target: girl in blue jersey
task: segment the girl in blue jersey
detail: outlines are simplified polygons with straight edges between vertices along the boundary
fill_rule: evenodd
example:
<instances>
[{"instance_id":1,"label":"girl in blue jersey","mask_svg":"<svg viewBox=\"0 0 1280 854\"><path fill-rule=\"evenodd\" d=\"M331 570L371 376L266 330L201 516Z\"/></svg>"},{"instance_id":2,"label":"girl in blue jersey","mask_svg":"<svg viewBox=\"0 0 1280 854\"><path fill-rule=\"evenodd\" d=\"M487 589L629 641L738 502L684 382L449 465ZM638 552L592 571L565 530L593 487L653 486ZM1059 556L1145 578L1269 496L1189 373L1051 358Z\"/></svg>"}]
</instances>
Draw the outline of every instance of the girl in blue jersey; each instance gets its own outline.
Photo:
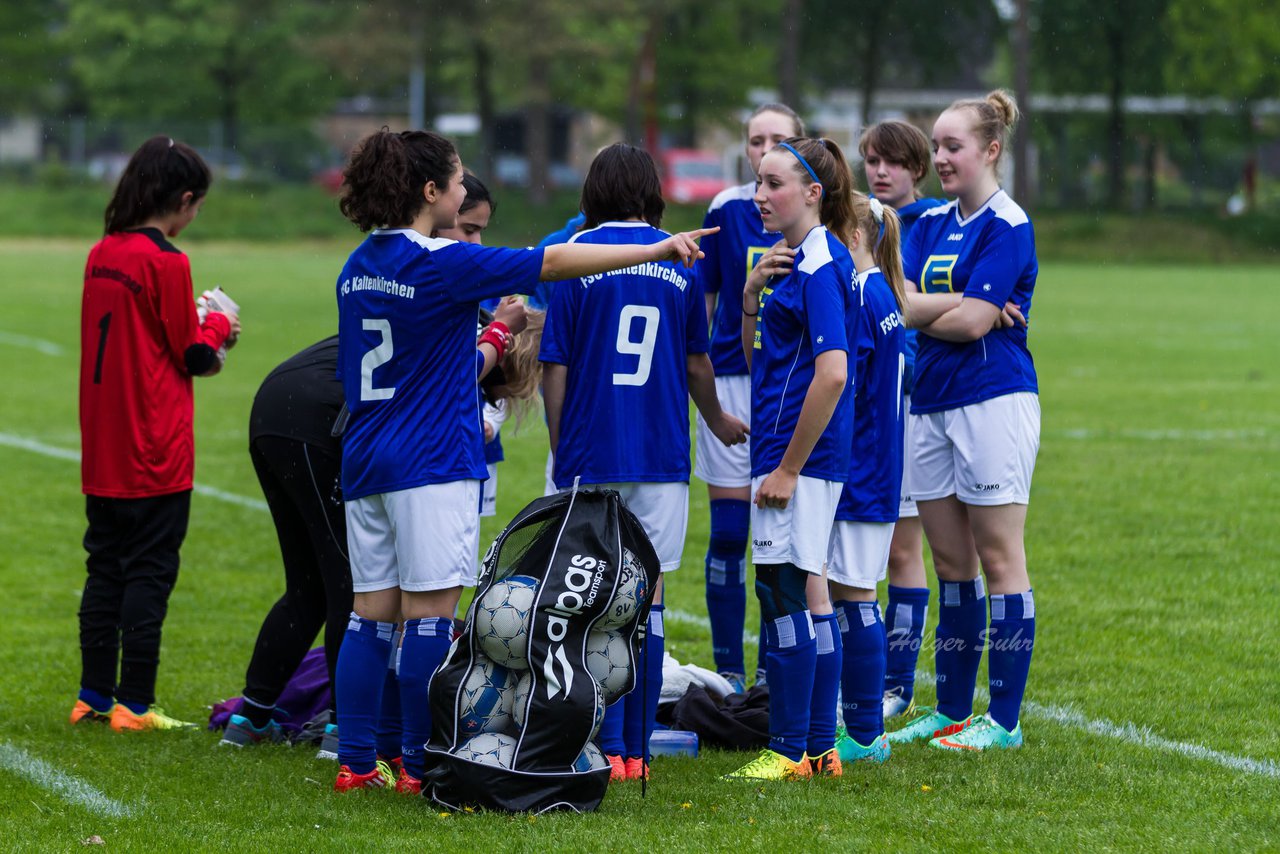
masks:
<instances>
[{"instance_id":1,"label":"girl in blue jersey","mask_svg":"<svg viewBox=\"0 0 1280 854\"><path fill-rule=\"evenodd\" d=\"M899 220L891 207L858 193L853 204L858 226L850 249L857 274L855 297L857 308L851 345L854 367L854 425L850 472L841 494L829 545L827 574L839 631L833 657L825 661L820 647L818 678L840 679L844 730L836 744L837 750L822 754L826 744L810 744L809 754L817 758L815 772L840 773L840 762L868 760L882 762L889 756L881 705L886 665L886 639L876 594L877 583L884 578L901 497L903 430L904 419L902 385L905 371L903 304L905 300L899 245Z\"/></svg>"},{"instance_id":2,"label":"girl in blue jersey","mask_svg":"<svg viewBox=\"0 0 1280 854\"><path fill-rule=\"evenodd\" d=\"M557 287L548 311L541 349L544 395L557 489L571 488L576 481L618 490L653 542L664 573L678 568L683 551L687 520L690 463L688 401L690 395L717 439L726 445L746 442L746 423L724 411L716 397L713 370L707 352L705 305L698 279L670 264L649 264L565 283ZM591 165L581 194L585 228L571 238L570 245L647 245L661 242L667 235L658 229L665 205L655 164L647 151L617 143L600 152ZM647 774L647 750L661 690L664 644L662 586L659 580L645 638L644 669L634 690L608 710L601 732L601 746L613 766L612 779L639 778Z\"/></svg>"},{"instance_id":3,"label":"girl in blue jersey","mask_svg":"<svg viewBox=\"0 0 1280 854\"><path fill-rule=\"evenodd\" d=\"M853 414L851 397L846 388L849 375L849 335L853 317L854 267L848 249L855 229L851 174L839 146L828 140L792 138L762 157L756 196L764 227L781 233L784 240L768 251L748 276L743 296L742 344L752 371L752 541L757 593L765 625L770 704L770 742L761 755L727 779L799 779L813 774L806 755L809 744L830 746L835 737L836 678L815 680L820 651L834 646L833 617L823 572L837 501L849 471Z\"/></svg>"},{"instance_id":4,"label":"girl in blue jersey","mask_svg":"<svg viewBox=\"0 0 1280 854\"><path fill-rule=\"evenodd\" d=\"M887 643L887 661L882 702L883 717L887 719L908 713L913 709L914 677L927 616L930 593L924 564L922 528L916 503L912 497L908 479L903 478L898 514L888 557L888 599L884 619ZM927 210L944 204L943 200L921 197L917 187L928 173L931 157L928 137L915 125L901 121L885 121L869 127L858 141L869 191L884 205L894 209L900 224L901 239L905 241L917 219ZM913 383L916 351L916 331L905 331L904 411L908 411ZM909 453L910 429L904 430L904 453Z\"/></svg>"},{"instance_id":5,"label":"girl in blue jersey","mask_svg":"<svg viewBox=\"0 0 1280 854\"><path fill-rule=\"evenodd\" d=\"M418 792L424 768L423 748L431 729L427 691L429 678L446 654L461 586L473 576L478 543L480 484L486 474L479 402L475 389L478 371L476 325L480 300L531 289L535 282L585 276L642 263L678 260L691 266L700 254L695 241L705 232L678 234L646 246L563 245L528 251L494 248L428 236L438 229L454 226L465 195L462 166L452 142L434 133L380 131L360 142L345 171L341 212L370 236L351 254L338 279L339 371L351 417L344 439L342 470L355 605L337 664L337 700L343 714L336 791L391 785L390 768L376 760L374 738L386 662L396 619L405 619L398 666L404 739L403 766L397 790ZM499 362L511 336L495 323L481 337L482 350Z\"/></svg>"},{"instance_id":6,"label":"girl in blue jersey","mask_svg":"<svg viewBox=\"0 0 1280 854\"><path fill-rule=\"evenodd\" d=\"M710 502L710 534L705 563L706 598L716 668L739 691L745 687L743 640L746 600L746 547L749 527L751 467L749 444L724 447L700 417L697 422L696 475L707 483ZM723 191L711 203L703 225L722 229L701 243L706 257L697 268L706 293L707 313L712 318L710 348L718 398L723 408L744 420L750 416L750 376L741 345L742 287L749 269L782 235L764 228L755 199L755 181ZM762 158L784 139L804 136L803 122L791 108L773 102L756 108L745 122L746 152L752 175L757 175ZM756 682L764 681L764 649L761 643Z\"/></svg>"},{"instance_id":7,"label":"girl in blue jersey","mask_svg":"<svg viewBox=\"0 0 1280 854\"><path fill-rule=\"evenodd\" d=\"M483 243L483 233L487 228L497 207L486 185L470 171L465 171L462 182L467 195L458 211L457 221L454 226L435 230L435 236L479 245ZM499 430L507 418L507 402L499 399L489 400L482 390L482 411L485 458L488 475L482 486L481 517L496 516L497 464L505 458ZM491 312L499 305L499 297L481 301L481 307Z\"/></svg>"},{"instance_id":8,"label":"girl in blue jersey","mask_svg":"<svg viewBox=\"0 0 1280 854\"><path fill-rule=\"evenodd\" d=\"M1034 642L1035 614L1023 540L1031 477L1038 448L1040 417L1037 382L1023 318L1028 315L1038 270L1031 223L1023 210L999 187L998 167L1018 111L1008 93L996 90L983 99L957 101L935 121L932 138L935 169L952 203L924 212L904 249L904 272L919 292L908 295L911 321L921 331L911 414L912 447L908 474L941 583L936 655L938 705L889 737L894 741L928 740L935 747L960 751L1021 746L1019 714ZM985 716L971 716L976 676L984 645L989 651L990 705ZM987 623L987 585L990 589L990 627Z\"/></svg>"}]
</instances>

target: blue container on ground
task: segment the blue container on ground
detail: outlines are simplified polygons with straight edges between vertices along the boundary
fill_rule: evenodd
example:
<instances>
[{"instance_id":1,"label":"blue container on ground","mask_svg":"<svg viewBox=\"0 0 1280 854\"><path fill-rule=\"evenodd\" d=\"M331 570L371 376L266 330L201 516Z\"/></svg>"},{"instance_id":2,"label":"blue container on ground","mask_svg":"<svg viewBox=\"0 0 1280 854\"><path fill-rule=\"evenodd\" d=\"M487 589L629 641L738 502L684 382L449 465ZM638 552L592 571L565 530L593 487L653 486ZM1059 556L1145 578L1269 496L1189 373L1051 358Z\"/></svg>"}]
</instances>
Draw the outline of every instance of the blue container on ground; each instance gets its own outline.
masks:
<instances>
[{"instance_id":1,"label":"blue container on ground","mask_svg":"<svg viewBox=\"0 0 1280 854\"><path fill-rule=\"evenodd\" d=\"M698 736L695 732L679 730L655 730L652 734L649 744L649 751L652 756L668 755L698 757Z\"/></svg>"}]
</instances>

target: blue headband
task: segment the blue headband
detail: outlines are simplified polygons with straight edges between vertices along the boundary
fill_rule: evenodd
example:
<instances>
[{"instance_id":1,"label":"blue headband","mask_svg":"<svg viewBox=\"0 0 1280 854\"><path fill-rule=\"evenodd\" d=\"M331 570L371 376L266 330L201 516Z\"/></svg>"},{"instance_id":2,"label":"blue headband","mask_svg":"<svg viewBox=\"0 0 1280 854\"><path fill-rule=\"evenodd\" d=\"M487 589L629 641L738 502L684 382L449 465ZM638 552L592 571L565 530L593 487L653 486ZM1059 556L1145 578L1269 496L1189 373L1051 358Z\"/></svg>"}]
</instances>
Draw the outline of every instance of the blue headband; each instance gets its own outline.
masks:
<instances>
[{"instance_id":1,"label":"blue headband","mask_svg":"<svg viewBox=\"0 0 1280 854\"><path fill-rule=\"evenodd\" d=\"M789 144L785 142L780 142L777 146L787 150L794 155L811 177L815 183L819 184L822 190L822 195L825 196L825 187L814 170L802 155L794 148Z\"/></svg>"}]
</instances>

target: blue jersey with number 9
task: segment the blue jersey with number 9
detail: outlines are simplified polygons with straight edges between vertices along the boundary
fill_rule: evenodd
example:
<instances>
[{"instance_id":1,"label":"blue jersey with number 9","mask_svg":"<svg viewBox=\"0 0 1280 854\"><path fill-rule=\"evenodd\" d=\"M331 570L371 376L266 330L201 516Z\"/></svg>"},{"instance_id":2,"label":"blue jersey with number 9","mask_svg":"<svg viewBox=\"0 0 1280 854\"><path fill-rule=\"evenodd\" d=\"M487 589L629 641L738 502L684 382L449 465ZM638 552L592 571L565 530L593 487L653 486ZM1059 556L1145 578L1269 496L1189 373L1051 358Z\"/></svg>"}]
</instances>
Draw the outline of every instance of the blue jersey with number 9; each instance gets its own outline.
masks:
<instances>
[{"instance_id":1,"label":"blue jersey with number 9","mask_svg":"<svg viewBox=\"0 0 1280 854\"><path fill-rule=\"evenodd\" d=\"M687 482L690 474L687 355L707 352L707 326L704 293L698 278L684 267L671 262L642 264L610 273L564 282L557 287L547 312L539 359L568 367L553 480L559 488L571 487L576 476L584 483ZM609 222L575 235L570 242L614 245L659 243L670 235L643 222Z\"/></svg>"},{"instance_id":2,"label":"blue jersey with number 9","mask_svg":"<svg viewBox=\"0 0 1280 854\"><path fill-rule=\"evenodd\" d=\"M336 284L339 315L339 375L351 417L343 440L342 489L347 500L429 484L486 477L480 404L477 389L476 329L480 299L530 291L540 276L543 251L488 247L425 236L411 229L375 230L349 257Z\"/></svg>"}]
</instances>

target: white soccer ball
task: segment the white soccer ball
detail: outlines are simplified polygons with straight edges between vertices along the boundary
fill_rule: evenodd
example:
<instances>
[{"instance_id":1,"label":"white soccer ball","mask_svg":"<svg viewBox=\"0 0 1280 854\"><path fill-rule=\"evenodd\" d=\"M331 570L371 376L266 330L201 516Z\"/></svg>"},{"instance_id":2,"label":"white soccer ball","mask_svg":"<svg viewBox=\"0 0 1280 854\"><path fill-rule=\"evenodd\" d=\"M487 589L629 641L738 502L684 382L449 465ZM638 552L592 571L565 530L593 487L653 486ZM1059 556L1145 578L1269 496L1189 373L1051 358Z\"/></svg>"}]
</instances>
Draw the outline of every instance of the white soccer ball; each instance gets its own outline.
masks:
<instances>
[{"instance_id":1,"label":"white soccer ball","mask_svg":"<svg viewBox=\"0 0 1280 854\"><path fill-rule=\"evenodd\" d=\"M620 632L609 630L590 632L587 637L586 650L586 664L589 671L600 686L606 704L611 704L624 694L631 674L631 661L627 641Z\"/></svg>"},{"instance_id":2,"label":"white soccer ball","mask_svg":"<svg viewBox=\"0 0 1280 854\"><path fill-rule=\"evenodd\" d=\"M493 584L478 602L475 614L475 631L480 650L495 663L504 667L522 670L528 670L527 652L530 622L537 589L537 580L527 576L513 576Z\"/></svg>"},{"instance_id":3,"label":"white soccer ball","mask_svg":"<svg viewBox=\"0 0 1280 854\"><path fill-rule=\"evenodd\" d=\"M482 733L465 742L455 753L457 757L478 763L507 768L512 768L517 739L509 735L501 733Z\"/></svg>"},{"instance_id":4,"label":"white soccer ball","mask_svg":"<svg viewBox=\"0 0 1280 854\"><path fill-rule=\"evenodd\" d=\"M512 717L517 730L523 730L525 726L527 705L533 682L531 673L525 673L516 680L513 691L513 704Z\"/></svg>"},{"instance_id":5,"label":"white soccer ball","mask_svg":"<svg viewBox=\"0 0 1280 854\"><path fill-rule=\"evenodd\" d=\"M584 772L609 768L609 762L602 750L593 743L589 743L573 764L573 769L578 772Z\"/></svg>"},{"instance_id":6,"label":"white soccer ball","mask_svg":"<svg viewBox=\"0 0 1280 854\"><path fill-rule=\"evenodd\" d=\"M636 557L630 550L624 548L622 565L619 570L620 577L616 592L611 600L605 614L594 624L597 629L621 629L634 617L647 593L647 577Z\"/></svg>"},{"instance_id":7,"label":"white soccer ball","mask_svg":"<svg viewBox=\"0 0 1280 854\"><path fill-rule=\"evenodd\" d=\"M515 673L486 659L480 659L472 669L463 683L459 721L460 732L466 737L488 732L503 732L510 728L512 721L512 710L515 682Z\"/></svg>"}]
</instances>

